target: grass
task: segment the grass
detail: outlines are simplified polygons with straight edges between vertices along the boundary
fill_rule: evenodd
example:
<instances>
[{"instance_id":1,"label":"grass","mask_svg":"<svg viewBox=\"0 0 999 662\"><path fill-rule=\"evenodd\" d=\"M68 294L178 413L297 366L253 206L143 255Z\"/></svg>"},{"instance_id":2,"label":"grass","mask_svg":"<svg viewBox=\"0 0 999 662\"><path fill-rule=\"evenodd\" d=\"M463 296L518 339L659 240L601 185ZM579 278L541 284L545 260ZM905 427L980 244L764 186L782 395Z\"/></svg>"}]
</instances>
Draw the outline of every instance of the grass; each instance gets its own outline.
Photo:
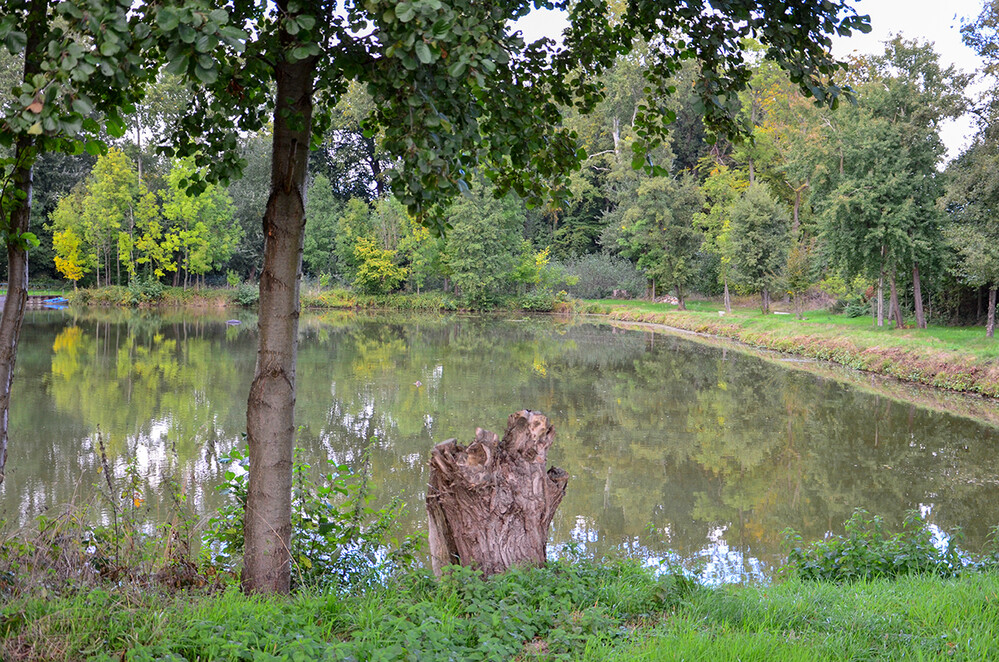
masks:
<instances>
[{"instance_id":1,"label":"grass","mask_svg":"<svg viewBox=\"0 0 999 662\"><path fill-rule=\"evenodd\" d=\"M999 575L990 572L968 574L955 579L914 576L841 585L792 579L765 586L701 587L670 573L659 578L633 564L558 564L539 570L519 570L488 581L465 569L439 582L421 573L402 576L390 585L354 595L299 594L289 598L243 596L234 589L212 594L96 589L61 595L38 595L9 602L0 610L0 652L6 660L243 660L649 660L804 660L999 659Z\"/></svg>"},{"instance_id":2,"label":"grass","mask_svg":"<svg viewBox=\"0 0 999 662\"><path fill-rule=\"evenodd\" d=\"M927 329L885 327L880 329L872 327L870 317L852 318L823 311L809 311L801 321L790 315L763 315L757 308L741 307L723 315L721 304L697 301L688 303L688 311L679 311L674 305L633 301L602 300L583 302L580 311L606 315L615 320L655 323L734 339L754 346L832 362L909 381L960 391L966 391L994 397L999 396L999 340L985 338L984 328L931 326Z\"/></svg>"}]
</instances>

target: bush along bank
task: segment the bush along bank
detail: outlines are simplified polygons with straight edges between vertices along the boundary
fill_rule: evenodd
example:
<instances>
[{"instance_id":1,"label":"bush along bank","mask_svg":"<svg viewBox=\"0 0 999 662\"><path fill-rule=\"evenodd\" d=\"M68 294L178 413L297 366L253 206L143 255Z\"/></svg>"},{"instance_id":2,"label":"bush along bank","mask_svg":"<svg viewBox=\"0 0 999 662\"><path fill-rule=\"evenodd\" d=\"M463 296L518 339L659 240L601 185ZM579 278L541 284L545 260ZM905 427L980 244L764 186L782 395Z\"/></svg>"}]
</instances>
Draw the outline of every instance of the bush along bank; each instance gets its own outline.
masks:
<instances>
[{"instance_id":1,"label":"bush along bank","mask_svg":"<svg viewBox=\"0 0 999 662\"><path fill-rule=\"evenodd\" d=\"M590 304L579 307L580 312L605 315L613 320L657 324L697 333L725 337L759 348L832 362L852 368L908 381L961 392L975 393L991 397L999 397L999 360L957 350L896 344L883 335L873 339L863 338L849 326L838 326L828 335L818 333L806 326L794 326L794 321L788 317L784 324L771 322L768 328L755 328L744 320L721 318L715 313L669 311L659 312L617 305Z\"/></svg>"},{"instance_id":2,"label":"bush along bank","mask_svg":"<svg viewBox=\"0 0 999 662\"><path fill-rule=\"evenodd\" d=\"M309 285L302 288L300 298L302 309L344 310L373 309L412 311L483 311L570 312L575 302L562 291L556 292L546 289L535 290L519 295L512 295L489 301L469 302L450 293L435 291L419 293L365 294L339 287L326 288ZM255 306L259 300L258 285L251 283L244 283L235 287L219 288L188 288L167 287L157 282L138 282L132 285L82 289L65 294L71 304L95 306L148 307L202 307Z\"/></svg>"}]
</instances>

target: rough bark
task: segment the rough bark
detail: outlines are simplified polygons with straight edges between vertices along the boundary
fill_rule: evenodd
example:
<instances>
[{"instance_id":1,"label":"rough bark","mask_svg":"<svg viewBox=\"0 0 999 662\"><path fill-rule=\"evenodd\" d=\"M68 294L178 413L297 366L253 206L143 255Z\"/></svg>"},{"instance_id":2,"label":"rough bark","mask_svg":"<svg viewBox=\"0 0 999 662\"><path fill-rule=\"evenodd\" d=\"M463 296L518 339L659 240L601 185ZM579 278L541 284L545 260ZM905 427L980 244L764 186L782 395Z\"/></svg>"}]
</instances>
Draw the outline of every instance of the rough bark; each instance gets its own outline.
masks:
<instances>
[{"instance_id":1,"label":"rough bark","mask_svg":"<svg viewBox=\"0 0 999 662\"><path fill-rule=\"evenodd\" d=\"M902 316L900 310L897 291L896 278L896 274L893 268L890 275L890 296L889 309L890 315L894 318L895 322L896 328L900 329L904 327Z\"/></svg>"},{"instance_id":2,"label":"rough bark","mask_svg":"<svg viewBox=\"0 0 999 662\"><path fill-rule=\"evenodd\" d=\"M27 300L28 280L28 257L25 244L18 240L29 228L33 189L33 165L36 152L33 139L29 136L21 136L15 143L15 169L11 175L12 190L21 193L22 199L10 210L9 233L7 243L8 269L8 288L0 321L0 484L4 481L7 455L9 411L18 345ZM34 0L31 10L35 18L28 23L23 72L23 80L27 80L41 71L35 54L39 48L45 29L45 0Z\"/></svg>"},{"instance_id":3,"label":"rough bark","mask_svg":"<svg viewBox=\"0 0 999 662\"><path fill-rule=\"evenodd\" d=\"M255 373L249 394L247 412L247 431L250 461L245 522L245 553L242 585L246 592L287 593L290 589L291 494L299 298L305 218L305 186L311 126L314 62L312 58L294 63L280 62L275 69L277 99L274 120L271 190L263 221L265 242L264 264L260 279L259 326L259 346ZM294 39L283 34L282 39Z\"/></svg>"},{"instance_id":4,"label":"rough bark","mask_svg":"<svg viewBox=\"0 0 999 662\"><path fill-rule=\"evenodd\" d=\"M918 267L918 263L914 263L913 268L914 305L918 328L925 329L927 325L923 307L921 288L921 281Z\"/></svg>"},{"instance_id":5,"label":"rough bark","mask_svg":"<svg viewBox=\"0 0 999 662\"><path fill-rule=\"evenodd\" d=\"M682 311L686 311L687 310L681 286L676 284L676 295L678 302L678 309Z\"/></svg>"},{"instance_id":6,"label":"rough bark","mask_svg":"<svg viewBox=\"0 0 999 662\"><path fill-rule=\"evenodd\" d=\"M726 275L724 282L724 304L725 310L727 314L731 314L731 301L727 276Z\"/></svg>"},{"instance_id":7,"label":"rough bark","mask_svg":"<svg viewBox=\"0 0 999 662\"><path fill-rule=\"evenodd\" d=\"M545 469L548 450L556 433L546 417L540 413L524 410L510 415L502 441L495 433L477 428L474 442L464 448L453 439L442 442L433 449L430 464L430 480L426 497L428 516L430 549L433 571L439 576L445 566L458 564L478 568L487 576L505 571L512 566L522 564L541 567L545 564L549 526L566 490L568 473L556 467Z\"/></svg>"},{"instance_id":8,"label":"rough bark","mask_svg":"<svg viewBox=\"0 0 999 662\"><path fill-rule=\"evenodd\" d=\"M989 300L987 317L986 334L987 338L994 338L995 329L997 296L997 287L994 286L989 289Z\"/></svg>"}]
</instances>

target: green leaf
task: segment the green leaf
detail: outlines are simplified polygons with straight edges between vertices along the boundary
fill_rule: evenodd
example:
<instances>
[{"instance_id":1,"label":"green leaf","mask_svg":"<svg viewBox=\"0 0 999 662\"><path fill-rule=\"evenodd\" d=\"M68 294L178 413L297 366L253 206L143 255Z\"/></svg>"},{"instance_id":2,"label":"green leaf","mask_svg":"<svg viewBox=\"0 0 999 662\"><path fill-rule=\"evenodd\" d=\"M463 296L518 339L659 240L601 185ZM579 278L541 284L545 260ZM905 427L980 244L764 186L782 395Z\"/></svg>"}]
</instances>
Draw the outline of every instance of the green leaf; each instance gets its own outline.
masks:
<instances>
[{"instance_id":1,"label":"green leaf","mask_svg":"<svg viewBox=\"0 0 999 662\"><path fill-rule=\"evenodd\" d=\"M87 140L84 146L86 153L92 156L96 156L100 155L102 150L101 145L98 141L92 140Z\"/></svg>"},{"instance_id":2,"label":"green leaf","mask_svg":"<svg viewBox=\"0 0 999 662\"><path fill-rule=\"evenodd\" d=\"M208 68L203 67L200 62L195 67L195 74L199 81L206 85L214 84L218 78L218 72L214 67Z\"/></svg>"},{"instance_id":3,"label":"green leaf","mask_svg":"<svg viewBox=\"0 0 999 662\"><path fill-rule=\"evenodd\" d=\"M432 60L432 54L428 45L424 41L420 41L415 44L415 51L417 56L422 64L429 64Z\"/></svg>"},{"instance_id":4,"label":"green leaf","mask_svg":"<svg viewBox=\"0 0 999 662\"><path fill-rule=\"evenodd\" d=\"M224 25L228 23L229 17L227 12L223 9L215 9L209 13L209 19L213 22L218 25Z\"/></svg>"},{"instance_id":5,"label":"green leaf","mask_svg":"<svg viewBox=\"0 0 999 662\"><path fill-rule=\"evenodd\" d=\"M25 243L27 247L31 248L35 248L39 247L40 243L39 239L34 233L30 232L25 232L20 235L21 240Z\"/></svg>"},{"instance_id":6,"label":"green leaf","mask_svg":"<svg viewBox=\"0 0 999 662\"><path fill-rule=\"evenodd\" d=\"M395 10L396 17L402 22L410 22L415 16L415 9L412 3L403 1L397 4Z\"/></svg>"},{"instance_id":7,"label":"green leaf","mask_svg":"<svg viewBox=\"0 0 999 662\"><path fill-rule=\"evenodd\" d=\"M170 7L162 7L157 14L157 23L163 32L170 32L176 29L179 24L179 18L175 10Z\"/></svg>"}]
</instances>

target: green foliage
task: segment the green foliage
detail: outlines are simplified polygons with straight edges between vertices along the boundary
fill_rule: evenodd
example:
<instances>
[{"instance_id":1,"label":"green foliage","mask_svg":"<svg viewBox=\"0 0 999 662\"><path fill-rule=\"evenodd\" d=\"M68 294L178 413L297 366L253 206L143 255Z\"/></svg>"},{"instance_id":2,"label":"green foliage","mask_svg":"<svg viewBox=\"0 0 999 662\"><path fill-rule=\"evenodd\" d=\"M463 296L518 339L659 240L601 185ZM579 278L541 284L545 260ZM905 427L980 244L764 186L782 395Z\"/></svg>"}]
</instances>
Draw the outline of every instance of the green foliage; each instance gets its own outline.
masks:
<instances>
[{"instance_id":1,"label":"green foliage","mask_svg":"<svg viewBox=\"0 0 999 662\"><path fill-rule=\"evenodd\" d=\"M773 199L762 185L748 187L743 195L733 206L731 211L732 255L733 280L748 292L772 291L776 289L782 278L789 247L789 220L787 210Z\"/></svg>"},{"instance_id":2,"label":"green foliage","mask_svg":"<svg viewBox=\"0 0 999 662\"><path fill-rule=\"evenodd\" d=\"M346 465L336 466L333 471L314 480L312 469L296 451L293 469L292 509L292 550L293 586L324 591L357 590L384 580L392 574L412 564L417 543L413 536L400 540L393 537L395 524L403 511L398 498L382 509L372 509L366 476L353 475ZM242 452L235 450L219 461L226 465L221 493L230 497L230 502L211 518L203 540L213 563L234 568L243 550L243 523L247 495L248 459Z\"/></svg>"},{"instance_id":3,"label":"green foliage","mask_svg":"<svg viewBox=\"0 0 999 662\"><path fill-rule=\"evenodd\" d=\"M891 533L879 516L870 516L866 511L857 510L845 524L845 534L802 546L801 536L792 531L785 532L789 547L788 564L802 579L840 582L889 578L913 574L931 574L946 578L957 576L964 566L964 560L957 546L958 536L951 536L944 545L934 540L934 533L919 513L910 513L906 518L899 533Z\"/></svg>"},{"instance_id":4,"label":"green foliage","mask_svg":"<svg viewBox=\"0 0 999 662\"><path fill-rule=\"evenodd\" d=\"M335 271L337 267L334 248L338 230L337 225L344 205L333 196L333 192L329 179L320 173L313 181L309 189L305 213L307 221L304 241L303 260L311 274L327 273Z\"/></svg>"},{"instance_id":5,"label":"green foliage","mask_svg":"<svg viewBox=\"0 0 999 662\"><path fill-rule=\"evenodd\" d=\"M488 309L496 306L510 283L523 244L519 234L523 210L521 203L512 196L495 197L492 190L482 185L476 185L468 195L455 202L447 216L453 228L447 233L444 251L444 264L464 305L475 308Z\"/></svg>"},{"instance_id":6,"label":"green foliage","mask_svg":"<svg viewBox=\"0 0 999 662\"><path fill-rule=\"evenodd\" d=\"M387 294L397 289L406 280L407 270L395 263L396 251L378 248L373 240L366 237L361 237L354 246L354 258L357 265L353 283L364 292L370 294Z\"/></svg>"},{"instance_id":7,"label":"green foliage","mask_svg":"<svg viewBox=\"0 0 999 662\"><path fill-rule=\"evenodd\" d=\"M235 290L232 295L232 300L238 305L245 307L250 307L256 305L259 301L259 285L249 282L242 282Z\"/></svg>"},{"instance_id":8,"label":"green foliage","mask_svg":"<svg viewBox=\"0 0 999 662\"><path fill-rule=\"evenodd\" d=\"M636 297L645 293L645 279L630 260L607 253L595 253L568 259L561 263L563 269L567 276L576 282L564 282L564 288L573 296L586 299L610 298L615 290L627 291L629 297Z\"/></svg>"}]
</instances>

